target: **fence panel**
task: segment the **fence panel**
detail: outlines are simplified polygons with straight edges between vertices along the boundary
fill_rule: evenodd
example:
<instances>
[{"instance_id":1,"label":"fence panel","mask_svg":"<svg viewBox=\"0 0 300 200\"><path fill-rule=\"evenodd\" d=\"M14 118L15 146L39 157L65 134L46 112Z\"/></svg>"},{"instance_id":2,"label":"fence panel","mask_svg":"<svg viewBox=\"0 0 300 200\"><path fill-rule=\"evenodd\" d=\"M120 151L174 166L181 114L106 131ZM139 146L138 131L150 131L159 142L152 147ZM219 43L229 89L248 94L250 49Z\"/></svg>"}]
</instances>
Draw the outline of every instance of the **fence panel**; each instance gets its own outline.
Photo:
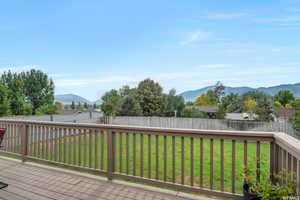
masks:
<instances>
[{"instance_id":1,"label":"fence panel","mask_svg":"<svg viewBox=\"0 0 300 200\"><path fill-rule=\"evenodd\" d=\"M114 117L106 117L100 121L107 123L108 124L117 125L142 126L151 127L170 128L193 129L215 130L250 131L280 132L283 132L300 139L299 133L296 132L291 123L287 120L272 122L262 122L246 120L223 120L215 119L193 118L185 118L163 117L139 117L118 116Z\"/></svg>"}]
</instances>

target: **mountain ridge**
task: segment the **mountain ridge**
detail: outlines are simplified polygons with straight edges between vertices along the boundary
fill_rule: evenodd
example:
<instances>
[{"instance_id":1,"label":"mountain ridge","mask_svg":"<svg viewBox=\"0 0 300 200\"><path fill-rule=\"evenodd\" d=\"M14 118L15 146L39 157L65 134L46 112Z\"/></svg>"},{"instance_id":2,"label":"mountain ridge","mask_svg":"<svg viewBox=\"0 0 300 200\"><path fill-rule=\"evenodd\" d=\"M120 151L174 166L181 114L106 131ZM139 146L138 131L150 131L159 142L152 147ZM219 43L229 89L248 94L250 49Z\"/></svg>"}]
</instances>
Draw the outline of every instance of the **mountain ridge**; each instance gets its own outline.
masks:
<instances>
[{"instance_id":1,"label":"mountain ridge","mask_svg":"<svg viewBox=\"0 0 300 200\"><path fill-rule=\"evenodd\" d=\"M59 102L65 104L72 104L72 101L76 102L74 103L76 104L80 102L82 104L86 103L89 104L95 104L93 103L99 104L99 100L95 101L94 102L87 99L81 96L74 94L59 94L54 96L55 100L55 102Z\"/></svg>"},{"instance_id":2,"label":"mountain ridge","mask_svg":"<svg viewBox=\"0 0 300 200\"><path fill-rule=\"evenodd\" d=\"M261 87L255 88L244 86L238 87L234 87L226 86L225 89L225 94L234 93L238 94L240 95L249 91L254 91L256 90L264 92L270 95L274 95L276 93L281 90L289 90L294 93L296 97L300 98L300 81L299 83L291 84L282 84L274 86L266 87ZM91 101L79 95L73 94L57 94L59 95L55 95L55 101L60 102L64 104L71 104L73 100L76 104L77 103L79 102L83 104L85 103L92 104L97 103L95 104L100 104L102 100ZM214 88L214 86L209 86L198 89L185 91L179 94L181 96L186 100L184 101L193 101L200 95Z\"/></svg>"},{"instance_id":3,"label":"mountain ridge","mask_svg":"<svg viewBox=\"0 0 300 200\"><path fill-rule=\"evenodd\" d=\"M225 86L225 90L224 91L226 95L230 93L233 93L241 95L247 92L252 91L259 91L264 92L270 95L275 95L278 91L283 90L290 90L296 97L300 97L300 81L299 83L291 84L282 84L274 86L266 87L262 87L254 88L245 86L239 87L235 87ZM187 101L194 101L197 97L206 92L214 88L214 86L209 86L198 89L186 91L179 94L181 96Z\"/></svg>"}]
</instances>

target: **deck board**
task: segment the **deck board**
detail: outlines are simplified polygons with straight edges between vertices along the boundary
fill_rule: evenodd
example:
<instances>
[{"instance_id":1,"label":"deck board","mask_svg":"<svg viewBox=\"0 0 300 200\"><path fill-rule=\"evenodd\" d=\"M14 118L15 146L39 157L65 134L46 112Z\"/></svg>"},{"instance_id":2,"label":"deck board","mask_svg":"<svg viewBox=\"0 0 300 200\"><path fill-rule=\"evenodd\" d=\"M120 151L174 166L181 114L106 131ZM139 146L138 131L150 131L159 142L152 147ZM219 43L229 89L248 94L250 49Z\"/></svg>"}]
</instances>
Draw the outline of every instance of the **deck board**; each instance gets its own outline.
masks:
<instances>
[{"instance_id":1,"label":"deck board","mask_svg":"<svg viewBox=\"0 0 300 200\"><path fill-rule=\"evenodd\" d=\"M107 181L98 180L70 173L49 169L11 160L0 158L0 181L7 183L8 187L0 191L0 199L7 200L84 200L110 200L114 199L125 200L136 200L140 199L147 200L153 199L176 200L185 200L186 198L179 197L174 195L161 193L152 191L148 191L144 189L119 184Z\"/></svg>"}]
</instances>

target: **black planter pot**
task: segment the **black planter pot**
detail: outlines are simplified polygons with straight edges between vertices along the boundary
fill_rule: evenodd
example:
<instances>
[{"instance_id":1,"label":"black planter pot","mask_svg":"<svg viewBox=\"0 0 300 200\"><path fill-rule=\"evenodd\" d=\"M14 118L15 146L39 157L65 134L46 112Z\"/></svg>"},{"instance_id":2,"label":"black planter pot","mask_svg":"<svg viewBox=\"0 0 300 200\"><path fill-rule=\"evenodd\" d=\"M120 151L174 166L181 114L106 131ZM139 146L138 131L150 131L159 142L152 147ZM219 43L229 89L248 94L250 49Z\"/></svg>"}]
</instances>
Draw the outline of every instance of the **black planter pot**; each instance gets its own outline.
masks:
<instances>
[{"instance_id":1,"label":"black planter pot","mask_svg":"<svg viewBox=\"0 0 300 200\"><path fill-rule=\"evenodd\" d=\"M246 200L261 200L261 198L255 194L254 194L250 192L250 188L248 184L244 184L243 186L243 190L244 198Z\"/></svg>"}]
</instances>

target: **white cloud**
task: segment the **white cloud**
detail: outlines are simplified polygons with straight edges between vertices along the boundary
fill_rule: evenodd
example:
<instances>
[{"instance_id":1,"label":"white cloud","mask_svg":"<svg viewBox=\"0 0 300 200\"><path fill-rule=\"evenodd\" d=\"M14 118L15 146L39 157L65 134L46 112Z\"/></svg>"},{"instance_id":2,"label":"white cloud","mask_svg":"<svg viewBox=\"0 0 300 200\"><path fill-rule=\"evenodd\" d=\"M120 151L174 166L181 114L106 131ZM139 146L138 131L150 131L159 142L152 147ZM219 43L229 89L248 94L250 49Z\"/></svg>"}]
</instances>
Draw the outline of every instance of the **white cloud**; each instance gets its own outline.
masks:
<instances>
[{"instance_id":1,"label":"white cloud","mask_svg":"<svg viewBox=\"0 0 300 200\"><path fill-rule=\"evenodd\" d=\"M277 67L256 67L255 70L251 69L252 68L247 68L247 70L241 71L236 71L231 73L232 76L237 75L261 75L272 74L272 76L276 74L281 75L289 73L298 73L300 72L300 68L293 66L288 66L284 64L281 65Z\"/></svg>"},{"instance_id":2,"label":"white cloud","mask_svg":"<svg viewBox=\"0 0 300 200\"><path fill-rule=\"evenodd\" d=\"M132 76L126 75L119 75L111 76L96 78L78 78L80 79L73 78L54 78L55 85L58 87L67 87L86 86L90 86L99 84L116 85L123 85L125 84L133 86L140 81L144 79L149 78L153 79L157 81L170 80L184 78L191 78L198 77L202 75L207 73L211 73L211 70L222 69L226 69L232 67L232 65L226 64L205 64L207 65L202 65L191 67L189 67L190 71L176 71L161 73L149 73L133 75ZM56 75L59 76L61 75Z\"/></svg>"},{"instance_id":3,"label":"white cloud","mask_svg":"<svg viewBox=\"0 0 300 200\"><path fill-rule=\"evenodd\" d=\"M214 38L214 34L212 32L208 32L199 30L197 31L191 32L187 34L186 38L182 41L179 43L182 45L189 45L200 41L204 41L209 40L213 38Z\"/></svg>"},{"instance_id":4,"label":"white cloud","mask_svg":"<svg viewBox=\"0 0 300 200\"><path fill-rule=\"evenodd\" d=\"M209 64L207 65L203 65L199 66L199 68L204 69L216 69L225 68L229 68L233 66L230 64Z\"/></svg>"},{"instance_id":5,"label":"white cloud","mask_svg":"<svg viewBox=\"0 0 300 200\"><path fill-rule=\"evenodd\" d=\"M288 66L292 66L296 65L299 66L300 65L300 61L295 61L293 62L288 62L283 65Z\"/></svg>"},{"instance_id":6,"label":"white cloud","mask_svg":"<svg viewBox=\"0 0 300 200\"><path fill-rule=\"evenodd\" d=\"M40 68L36 65L27 65L23 66L6 66L0 67L0 73L3 73L9 71L16 72L20 73L19 72L27 71L33 69L38 69Z\"/></svg>"},{"instance_id":7,"label":"white cloud","mask_svg":"<svg viewBox=\"0 0 300 200\"><path fill-rule=\"evenodd\" d=\"M281 52L281 49L279 48L272 48L271 51L274 52Z\"/></svg>"},{"instance_id":8,"label":"white cloud","mask_svg":"<svg viewBox=\"0 0 300 200\"><path fill-rule=\"evenodd\" d=\"M71 76L72 75L66 74L59 74L53 73L55 74L49 74L49 77L56 79L61 78L63 78Z\"/></svg>"},{"instance_id":9,"label":"white cloud","mask_svg":"<svg viewBox=\"0 0 300 200\"><path fill-rule=\"evenodd\" d=\"M300 12L300 8L292 7L288 8L287 7L286 11L294 13Z\"/></svg>"},{"instance_id":10,"label":"white cloud","mask_svg":"<svg viewBox=\"0 0 300 200\"><path fill-rule=\"evenodd\" d=\"M59 79L55 80L55 85L59 87L65 87L80 86L84 86L97 84L101 83L105 84L106 83L129 83L139 81L137 80L140 80L133 77L117 76L108 76L108 77L96 79Z\"/></svg>"},{"instance_id":11,"label":"white cloud","mask_svg":"<svg viewBox=\"0 0 300 200\"><path fill-rule=\"evenodd\" d=\"M233 67L233 65L225 64L210 64L206 65L200 65L195 67L189 68L191 70L187 71L182 71L166 73L162 73L152 77L154 77L159 80L169 79L188 78L192 78L202 76L207 73L211 73L211 70L222 69L227 69Z\"/></svg>"},{"instance_id":12,"label":"white cloud","mask_svg":"<svg viewBox=\"0 0 300 200\"><path fill-rule=\"evenodd\" d=\"M255 20L256 22L269 23L276 23L278 22L283 23L296 22L300 22L300 16L296 15L294 16L285 16L281 17L267 18L269 17L261 18L256 18Z\"/></svg>"},{"instance_id":13,"label":"white cloud","mask_svg":"<svg viewBox=\"0 0 300 200\"><path fill-rule=\"evenodd\" d=\"M290 23L283 23L277 24L284 27L298 26L300 26L300 21L298 22L292 23L294 22Z\"/></svg>"},{"instance_id":14,"label":"white cloud","mask_svg":"<svg viewBox=\"0 0 300 200\"><path fill-rule=\"evenodd\" d=\"M207 19L214 20L229 20L236 19L249 16L249 14L247 13L211 13L209 14L208 14L204 16L203 17Z\"/></svg>"}]
</instances>

